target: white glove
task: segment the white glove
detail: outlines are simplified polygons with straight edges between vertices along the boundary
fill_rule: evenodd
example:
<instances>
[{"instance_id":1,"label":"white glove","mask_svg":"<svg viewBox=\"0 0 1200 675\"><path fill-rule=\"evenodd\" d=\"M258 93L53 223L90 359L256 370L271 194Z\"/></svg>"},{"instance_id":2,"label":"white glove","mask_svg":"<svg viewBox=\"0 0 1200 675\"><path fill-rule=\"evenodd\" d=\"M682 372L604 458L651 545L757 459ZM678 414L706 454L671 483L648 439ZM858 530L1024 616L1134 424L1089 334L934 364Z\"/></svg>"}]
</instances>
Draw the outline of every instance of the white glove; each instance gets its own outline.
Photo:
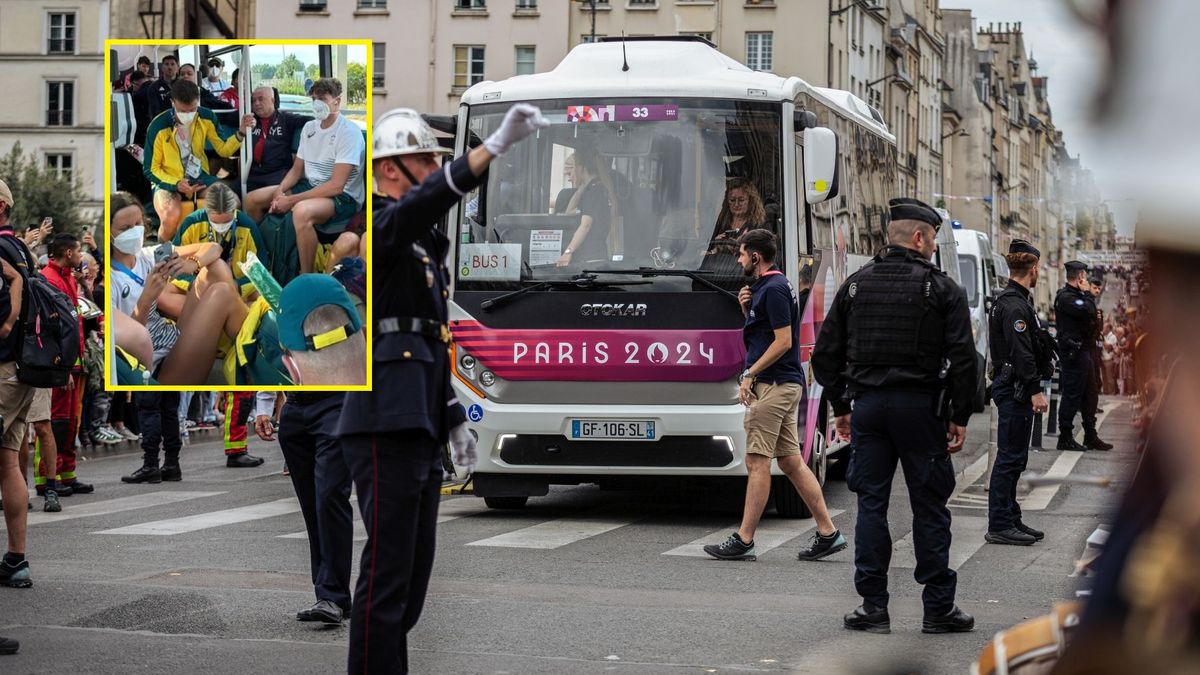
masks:
<instances>
[{"instance_id":1,"label":"white glove","mask_svg":"<svg viewBox=\"0 0 1200 675\"><path fill-rule=\"evenodd\" d=\"M533 105L525 103L519 103L512 106L506 114L499 128L484 141L483 146L495 156L503 155L511 146L535 132L536 130L550 126L549 120L542 116L539 108Z\"/></svg>"},{"instance_id":2,"label":"white glove","mask_svg":"<svg viewBox=\"0 0 1200 675\"><path fill-rule=\"evenodd\" d=\"M449 441L451 449L451 461L456 468L463 467L462 475L473 473L477 463L476 440L468 429L467 424L463 423L452 429L450 433Z\"/></svg>"}]
</instances>

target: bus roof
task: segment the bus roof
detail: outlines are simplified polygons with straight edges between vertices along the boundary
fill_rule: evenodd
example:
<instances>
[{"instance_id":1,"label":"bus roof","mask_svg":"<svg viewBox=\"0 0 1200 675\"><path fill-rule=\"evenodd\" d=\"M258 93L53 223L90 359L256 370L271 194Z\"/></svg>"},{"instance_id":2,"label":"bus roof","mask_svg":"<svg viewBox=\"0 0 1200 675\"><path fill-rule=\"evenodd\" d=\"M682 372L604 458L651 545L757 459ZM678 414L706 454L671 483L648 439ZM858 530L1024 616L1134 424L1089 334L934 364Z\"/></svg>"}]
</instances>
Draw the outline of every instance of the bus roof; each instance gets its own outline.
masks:
<instances>
[{"instance_id":1,"label":"bus roof","mask_svg":"<svg viewBox=\"0 0 1200 675\"><path fill-rule=\"evenodd\" d=\"M786 78L770 73L752 70L702 41L658 40L641 38L636 40L580 44L571 50L555 68L548 72L513 77L506 80L481 82L468 89L461 98L464 105L570 98L639 97L676 97L771 101L793 101L800 93L807 93L844 116L894 141L878 112L850 92L811 86L797 77ZM622 70L626 60L630 69Z\"/></svg>"}]
</instances>

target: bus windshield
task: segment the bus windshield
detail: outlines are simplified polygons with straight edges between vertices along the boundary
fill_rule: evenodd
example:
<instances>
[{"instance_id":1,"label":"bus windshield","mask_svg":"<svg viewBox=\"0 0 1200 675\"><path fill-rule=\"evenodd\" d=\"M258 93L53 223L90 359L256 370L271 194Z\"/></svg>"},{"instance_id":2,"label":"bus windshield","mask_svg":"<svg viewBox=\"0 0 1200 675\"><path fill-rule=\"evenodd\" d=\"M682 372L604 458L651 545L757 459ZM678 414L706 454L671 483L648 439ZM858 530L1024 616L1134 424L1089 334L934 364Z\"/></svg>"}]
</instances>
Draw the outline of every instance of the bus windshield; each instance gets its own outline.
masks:
<instances>
[{"instance_id":1,"label":"bus windshield","mask_svg":"<svg viewBox=\"0 0 1200 675\"><path fill-rule=\"evenodd\" d=\"M570 278L586 270L606 281L618 278L603 272L644 268L694 272L723 288L735 290L746 282L736 261L736 231L765 227L781 234L780 104L702 99L549 100L536 102L553 125L518 144L491 165L487 182L467 198L458 223L456 278L458 290L510 290L532 283ZM497 129L511 103L472 106L467 120L470 145ZM639 288L648 291L712 291L711 286L677 275L651 277Z\"/></svg>"}]
</instances>

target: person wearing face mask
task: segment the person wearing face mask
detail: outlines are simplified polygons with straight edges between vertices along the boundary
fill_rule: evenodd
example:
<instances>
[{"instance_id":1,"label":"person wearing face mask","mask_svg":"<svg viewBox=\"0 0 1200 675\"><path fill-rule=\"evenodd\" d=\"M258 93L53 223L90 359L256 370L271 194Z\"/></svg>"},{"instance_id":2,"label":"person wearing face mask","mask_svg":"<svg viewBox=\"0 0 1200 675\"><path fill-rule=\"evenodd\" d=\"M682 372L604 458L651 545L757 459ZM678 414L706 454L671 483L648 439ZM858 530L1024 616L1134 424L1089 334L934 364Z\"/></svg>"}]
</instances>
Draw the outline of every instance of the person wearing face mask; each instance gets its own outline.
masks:
<instances>
[{"instance_id":1,"label":"person wearing face mask","mask_svg":"<svg viewBox=\"0 0 1200 675\"><path fill-rule=\"evenodd\" d=\"M236 135L222 136L216 119L211 110L199 106L200 89L192 82L180 78L171 87L172 109L155 117L148 128L142 170L152 186L154 207L160 220L158 239L164 241L173 238L181 220L195 209L206 188L218 180L210 171L205 146L210 143L220 157L233 157L238 151L249 130L255 123L252 115L244 116Z\"/></svg>"},{"instance_id":2,"label":"person wearing face mask","mask_svg":"<svg viewBox=\"0 0 1200 675\"><path fill-rule=\"evenodd\" d=\"M194 65L190 64L185 64L180 67L179 78L197 84L199 90L201 107L213 111L220 123L231 126L235 123L237 112L235 105L221 98L215 93L205 87L208 82L207 78L198 73Z\"/></svg>"},{"instance_id":3,"label":"person wearing face mask","mask_svg":"<svg viewBox=\"0 0 1200 675\"><path fill-rule=\"evenodd\" d=\"M237 195L225 183L213 183L207 191L204 209L197 210L185 218L175 236L174 243L178 248L205 242L216 243L220 248L220 258L228 267L242 297L248 299L255 295L255 290L243 268L251 252L261 258L265 256L265 247L258 226L247 214L240 210ZM186 291L186 286L181 283L174 286Z\"/></svg>"},{"instance_id":4,"label":"person wearing face mask","mask_svg":"<svg viewBox=\"0 0 1200 675\"><path fill-rule=\"evenodd\" d=\"M414 109L396 109L381 116L374 125L372 160L376 190L371 229L375 262L372 275L375 328L372 336L374 391L347 393L337 430L355 485L368 536L352 605L348 672L407 672L407 635L419 619L432 569L444 446L449 441L454 462L470 471L475 462L474 440L466 424L466 412L451 389L447 298L450 278L444 264L450 241L437 225L449 209L480 182L489 164L515 144L549 123L535 106L520 103L511 107L496 130L468 154L442 166L437 157L446 153L427 124Z\"/></svg>"},{"instance_id":5,"label":"person wearing face mask","mask_svg":"<svg viewBox=\"0 0 1200 675\"><path fill-rule=\"evenodd\" d=\"M357 254L360 238L345 231L347 221L363 207L365 196L364 176L365 144L361 130L341 113L342 85L336 78L322 78L315 82L310 91L314 119L303 127L298 152L291 168L277 187L269 205L270 213L292 215L301 273L332 270L340 258ZM325 250L322 245L332 244L331 250Z\"/></svg>"},{"instance_id":6,"label":"person wearing face mask","mask_svg":"<svg viewBox=\"0 0 1200 675\"><path fill-rule=\"evenodd\" d=\"M261 86L254 89L251 96L251 110L258 121L251 133L253 152L251 165L246 184L247 192L245 202L245 210L255 222L260 222L276 195L276 189L293 167L303 128L314 118L290 112L278 110L277 95L272 87Z\"/></svg>"},{"instance_id":7,"label":"person wearing face mask","mask_svg":"<svg viewBox=\"0 0 1200 675\"><path fill-rule=\"evenodd\" d=\"M963 449L976 386L976 359L965 290L931 263L942 218L931 206L915 199L899 198L889 201L888 247L845 281L838 290L823 323L812 356L812 370L832 408L838 434L854 443L846 482L859 499L855 534L855 586L864 603L843 618L846 629L878 633L890 633L888 569L893 549L886 516L897 462L902 466L912 508L917 582L923 585L924 633L966 632L974 629L974 618L955 607L956 573L949 565L951 515L946 505L956 482L950 455Z\"/></svg>"},{"instance_id":8,"label":"person wearing face mask","mask_svg":"<svg viewBox=\"0 0 1200 675\"><path fill-rule=\"evenodd\" d=\"M223 71L224 63L219 57L212 57L207 61L208 69L208 75L204 79L202 87L215 95L219 95L231 86L229 83L221 79L221 75Z\"/></svg>"}]
</instances>

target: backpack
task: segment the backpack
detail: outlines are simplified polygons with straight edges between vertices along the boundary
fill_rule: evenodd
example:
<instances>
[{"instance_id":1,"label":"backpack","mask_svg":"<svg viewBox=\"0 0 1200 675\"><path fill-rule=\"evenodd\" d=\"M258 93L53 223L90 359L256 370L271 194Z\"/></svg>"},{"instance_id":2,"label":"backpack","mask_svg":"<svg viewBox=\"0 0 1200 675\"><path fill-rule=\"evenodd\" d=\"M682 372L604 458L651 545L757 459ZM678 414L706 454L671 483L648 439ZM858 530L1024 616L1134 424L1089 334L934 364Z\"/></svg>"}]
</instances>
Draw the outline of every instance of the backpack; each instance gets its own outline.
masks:
<instances>
[{"instance_id":1,"label":"backpack","mask_svg":"<svg viewBox=\"0 0 1200 675\"><path fill-rule=\"evenodd\" d=\"M62 387L68 384L71 373L81 354L77 313L70 300L39 273L25 275L20 325L20 334L16 348L17 378L19 382L38 388ZM24 252L8 236L0 237L0 243L15 260L25 258Z\"/></svg>"}]
</instances>

